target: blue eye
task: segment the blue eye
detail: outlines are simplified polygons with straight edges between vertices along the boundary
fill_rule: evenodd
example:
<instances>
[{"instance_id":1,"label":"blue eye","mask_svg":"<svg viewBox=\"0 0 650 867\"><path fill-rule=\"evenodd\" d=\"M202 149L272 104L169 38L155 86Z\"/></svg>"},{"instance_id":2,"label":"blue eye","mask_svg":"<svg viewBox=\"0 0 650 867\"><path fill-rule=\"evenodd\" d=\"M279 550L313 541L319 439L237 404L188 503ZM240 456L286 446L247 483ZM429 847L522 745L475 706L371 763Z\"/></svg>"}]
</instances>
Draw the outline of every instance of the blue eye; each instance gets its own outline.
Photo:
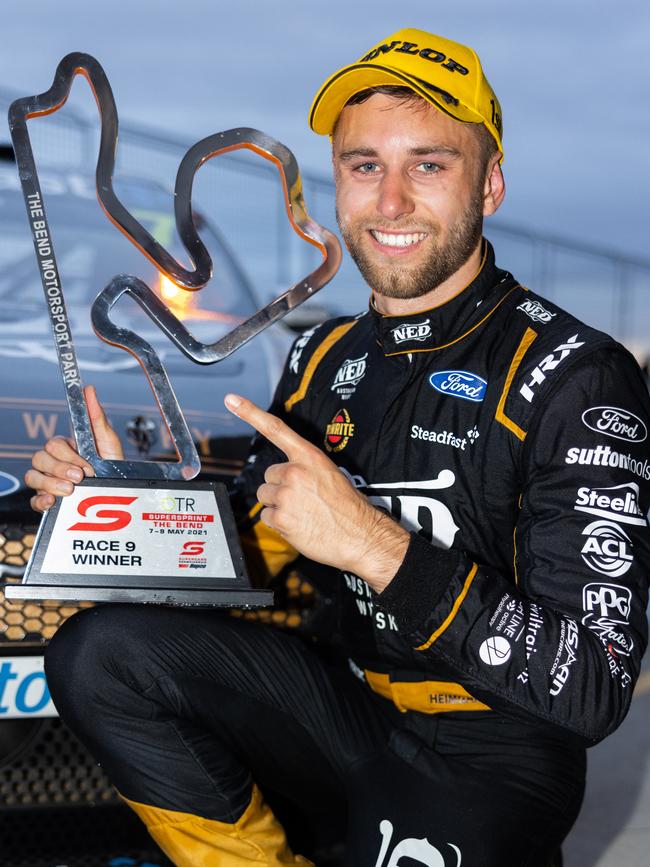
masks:
<instances>
[{"instance_id":1,"label":"blue eye","mask_svg":"<svg viewBox=\"0 0 650 867\"><path fill-rule=\"evenodd\" d=\"M425 173L434 173L441 169L439 165L433 162L424 162L418 165L418 169L422 170Z\"/></svg>"},{"instance_id":2,"label":"blue eye","mask_svg":"<svg viewBox=\"0 0 650 867\"><path fill-rule=\"evenodd\" d=\"M368 162L357 166L355 170L361 173L365 174L369 174L374 172L378 167L375 163Z\"/></svg>"}]
</instances>

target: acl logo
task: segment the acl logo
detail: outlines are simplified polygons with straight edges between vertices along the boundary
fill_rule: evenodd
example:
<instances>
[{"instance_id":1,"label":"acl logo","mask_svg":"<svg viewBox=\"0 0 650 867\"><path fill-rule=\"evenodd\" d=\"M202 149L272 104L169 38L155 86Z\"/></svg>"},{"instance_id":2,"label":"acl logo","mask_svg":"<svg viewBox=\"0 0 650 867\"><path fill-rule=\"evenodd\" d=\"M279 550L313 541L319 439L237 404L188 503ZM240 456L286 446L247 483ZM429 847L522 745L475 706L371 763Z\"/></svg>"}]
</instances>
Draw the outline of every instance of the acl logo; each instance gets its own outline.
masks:
<instances>
[{"instance_id":1,"label":"acl logo","mask_svg":"<svg viewBox=\"0 0 650 867\"><path fill-rule=\"evenodd\" d=\"M379 827L382 838L380 851L374 867L399 867L416 863L428 867L446 867L446 862L439 850L429 843L426 838L407 838L402 840L395 845L388 861L385 860L391 845L394 827L389 820L385 819L380 822ZM460 867L462 858L460 849L452 843L447 843L456 856L454 867Z\"/></svg>"},{"instance_id":2,"label":"acl logo","mask_svg":"<svg viewBox=\"0 0 650 867\"><path fill-rule=\"evenodd\" d=\"M108 519L98 522L78 522L69 527L69 531L88 531L111 532L123 529L131 522L132 516L129 511L112 509L101 509L96 512L95 517L101 519ZM77 507L78 514L86 517L89 509L96 506L111 505L131 505L138 497L110 496L91 496L80 501Z\"/></svg>"},{"instance_id":3,"label":"acl logo","mask_svg":"<svg viewBox=\"0 0 650 867\"><path fill-rule=\"evenodd\" d=\"M613 623L628 624L631 605L631 590L624 586L613 584L590 583L583 588L583 610L588 614L593 614L597 617L602 617Z\"/></svg>"},{"instance_id":4,"label":"acl logo","mask_svg":"<svg viewBox=\"0 0 650 867\"><path fill-rule=\"evenodd\" d=\"M632 542L625 532L618 525L608 521L595 521L588 525L581 533L587 538L581 550L583 560L591 569L610 577L619 577L625 574L633 564Z\"/></svg>"}]
</instances>

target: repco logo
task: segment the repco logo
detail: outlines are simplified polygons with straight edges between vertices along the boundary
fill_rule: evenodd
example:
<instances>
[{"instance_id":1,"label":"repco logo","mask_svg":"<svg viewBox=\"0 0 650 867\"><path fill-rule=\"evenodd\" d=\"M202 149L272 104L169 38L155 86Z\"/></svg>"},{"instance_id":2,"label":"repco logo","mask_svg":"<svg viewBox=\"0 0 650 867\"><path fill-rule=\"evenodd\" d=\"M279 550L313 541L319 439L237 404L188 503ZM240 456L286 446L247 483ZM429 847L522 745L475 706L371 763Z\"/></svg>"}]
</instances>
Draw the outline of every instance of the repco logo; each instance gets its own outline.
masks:
<instances>
[{"instance_id":1,"label":"repco logo","mask_svg":"<svg viewBox=\"0 0 650 867\"><path fill-rule=\"evenodd\" d=\"M69 527L69 531L81 531L112 532L120 530L127 526L132 521L132 515L128 511L120 509L98 509L95 513L95 518L104 520L98 521L80 521ZM89 510L99 506L129 505L135 501L138 497L112 496L91 496L80 501L77 506L77 511L81 516L86 517Z\"/></svg>"}]
</instances>

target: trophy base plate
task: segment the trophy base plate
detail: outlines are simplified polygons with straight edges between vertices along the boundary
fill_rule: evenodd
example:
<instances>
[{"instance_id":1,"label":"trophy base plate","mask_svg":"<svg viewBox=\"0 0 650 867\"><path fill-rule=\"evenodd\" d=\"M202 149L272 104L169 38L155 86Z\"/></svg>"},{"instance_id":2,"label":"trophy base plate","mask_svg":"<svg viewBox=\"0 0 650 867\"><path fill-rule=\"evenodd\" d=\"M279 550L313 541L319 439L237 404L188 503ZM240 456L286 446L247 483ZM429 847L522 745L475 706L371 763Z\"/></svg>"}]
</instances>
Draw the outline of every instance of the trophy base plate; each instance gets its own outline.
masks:
<instances>
[{"instance_id":1,"label":"trophy base plate","mask_svg":"<svg viewBox=\"0 0 650 867\"><path fill-rule=\"evenodd\" d=\"M229 608L258 608L271 606L273 600L273 591L238 588L226 589L185 590L166 587L161 588L149 587L130 587L126 588L93 586L18 584L5 584L4 589L5 597L10 600L28 600L32 601L47 600L71 602L101 602L166 605L182 607Z\"/></svg>"}]
</instances>

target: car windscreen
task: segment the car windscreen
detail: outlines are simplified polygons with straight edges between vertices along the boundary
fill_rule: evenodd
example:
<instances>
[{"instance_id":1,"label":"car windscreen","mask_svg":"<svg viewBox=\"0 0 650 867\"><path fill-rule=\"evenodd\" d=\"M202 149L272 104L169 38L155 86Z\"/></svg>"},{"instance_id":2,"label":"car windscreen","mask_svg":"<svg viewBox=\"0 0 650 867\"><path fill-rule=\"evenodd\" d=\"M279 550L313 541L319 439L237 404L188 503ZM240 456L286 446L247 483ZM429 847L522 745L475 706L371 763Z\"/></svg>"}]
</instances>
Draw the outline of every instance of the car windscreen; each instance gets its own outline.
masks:
<instances>
[{"instance_id":1,"label":"car windscreen","mask_svg":"<svg viewBox=\"0 0 650 867\"><path fill-rule=\"evenodd\" d=\"M197 217L200 235L213 260L213 277L204 289L194 292L180 289L158 272L145 256L107 219L97 203L61 196L53 196L45 203L69 316L83 314L86 319L92 301L116 274L129 274L144 280L156 292L178 317L188 322L212 320L227 325L236 324L251 315L256 307L245 279L220 238L206 222ZM0 195L0 321L22 322L46 315L46 306L23 202L18 196ZM132 213L144 227L186 267L192 267L187 254L178 239L173 216L166 211L147 208L133 208ZM145 324L146 314L135 302L119 302L121 320L125 312L129 322Z\"/></svg>"}]
</instances>

